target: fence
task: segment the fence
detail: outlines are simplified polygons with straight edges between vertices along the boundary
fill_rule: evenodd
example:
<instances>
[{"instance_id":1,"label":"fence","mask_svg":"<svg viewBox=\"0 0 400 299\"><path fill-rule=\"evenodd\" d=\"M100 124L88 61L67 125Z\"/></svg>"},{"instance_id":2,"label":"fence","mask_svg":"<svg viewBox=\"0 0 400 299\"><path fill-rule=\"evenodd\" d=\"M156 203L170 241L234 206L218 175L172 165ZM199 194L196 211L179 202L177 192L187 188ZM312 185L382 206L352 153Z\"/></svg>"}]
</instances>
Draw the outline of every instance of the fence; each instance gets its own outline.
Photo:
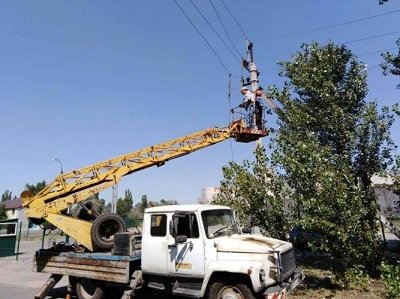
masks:
<instances>
[{"instance_id":1,"label":"fence","mask_svg":"<svg viewBox=\"0 0 400 299\"><path fill-rule=\"evenodd\" d=\"M0 223L0 257L15 255L15 248L17 237L17 221L12 221L14 222L6 222Z\"/></svg>"}]
</instances>

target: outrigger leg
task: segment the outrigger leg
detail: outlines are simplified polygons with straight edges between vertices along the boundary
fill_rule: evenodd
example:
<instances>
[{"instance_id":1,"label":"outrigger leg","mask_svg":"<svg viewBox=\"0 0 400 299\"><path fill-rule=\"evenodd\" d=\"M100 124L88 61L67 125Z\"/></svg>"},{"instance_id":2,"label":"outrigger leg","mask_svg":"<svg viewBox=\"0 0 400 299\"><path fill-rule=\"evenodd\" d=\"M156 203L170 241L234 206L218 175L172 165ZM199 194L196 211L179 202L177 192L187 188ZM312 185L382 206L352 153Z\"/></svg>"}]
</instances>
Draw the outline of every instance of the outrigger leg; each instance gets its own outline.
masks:
<instances>
[{"instance_id":1,"label":"outrigger leg","mask_svg":"<svg viewBox=\"0 0 400 299\"><path fill-rule=\"evenodd\" d=\"M37 295L35 295L34 299L44 299L47 295L61 279L64 276L62 275L56 274L52 274L46 282L42 287Z\"/></svg>"}]
</instances>

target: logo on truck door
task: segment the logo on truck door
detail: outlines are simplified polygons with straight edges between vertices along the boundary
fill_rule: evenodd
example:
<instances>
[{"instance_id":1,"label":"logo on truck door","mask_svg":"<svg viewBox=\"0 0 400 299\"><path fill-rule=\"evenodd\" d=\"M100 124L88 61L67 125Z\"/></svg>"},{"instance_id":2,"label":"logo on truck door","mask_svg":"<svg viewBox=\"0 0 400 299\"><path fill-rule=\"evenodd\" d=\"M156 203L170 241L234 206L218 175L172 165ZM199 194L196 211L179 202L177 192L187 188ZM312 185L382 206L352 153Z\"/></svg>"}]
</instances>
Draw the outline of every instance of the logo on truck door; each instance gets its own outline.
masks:
<instances>
[{"instance_id":1,"label":"logo on truck door","mask_svg":"<svg viewBox=\"0 0 400 299\"><path fill-rule=\"evenodd\" d=\"M185 269L189 270L192 269L192 263L182 263L176 262L175 265L176 271L180 269Z\"/></svg>"}]
</instances>

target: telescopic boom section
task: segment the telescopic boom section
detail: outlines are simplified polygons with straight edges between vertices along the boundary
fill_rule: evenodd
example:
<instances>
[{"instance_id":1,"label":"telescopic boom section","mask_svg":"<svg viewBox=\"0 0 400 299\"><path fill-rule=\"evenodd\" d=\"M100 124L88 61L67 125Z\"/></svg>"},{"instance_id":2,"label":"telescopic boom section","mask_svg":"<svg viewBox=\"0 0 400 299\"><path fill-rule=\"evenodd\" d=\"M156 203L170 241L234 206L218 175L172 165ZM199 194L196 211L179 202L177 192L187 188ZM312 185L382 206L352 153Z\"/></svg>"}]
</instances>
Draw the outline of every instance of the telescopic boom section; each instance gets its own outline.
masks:
<instances>
[{"instance_id":1,"label":"telescopic boom section","mask_svg":"<svg viewBox=\"0 0 400 299\"><path fill-rule=\"evenodd\" d=\"M51 183L39 193L34 196L25 191L21 194L22 203L25 208L25 212L28 217L39 219L43 218L47 220L62 230L64 229L58 225L56 215L68 217L60 212L74 204L84 200L97 193L119 182L121 178L134 172L153 166L161 166L168 161L191 153L197 150L210 146L233 137L237 142L247 142L254 141L267 135L267 131L261 130L247 129L244 120L239 120L232 123L230 126L222 128L211 128L170 141L146 148L124 155L99 163L76 170L60 175ZM72 234L69 230L67 233Z\"/></svg>"},{"instance_id":2,"label":"telescopic boom section","mask_svg":"<svg viewBox=\"0 0 400 299\"><path fill-rule=\"evenodd\" d=\"M200 149L216 144L232 137L239 142L247 142L256 140L268 134L263 130L253 130L247 129L241 120L232 123L229 127L219 128L211 128L170 141L146 148L77 170L57 176L55 180L33 198L28 194L22 194L24 208L32 207L31 208L47 205L47 209L53 212L61 211L70 205L83 200L119 182L122 177L143 169L153 166L161 166L168 161L188 154Z\"/></svg>"}]
</instances>

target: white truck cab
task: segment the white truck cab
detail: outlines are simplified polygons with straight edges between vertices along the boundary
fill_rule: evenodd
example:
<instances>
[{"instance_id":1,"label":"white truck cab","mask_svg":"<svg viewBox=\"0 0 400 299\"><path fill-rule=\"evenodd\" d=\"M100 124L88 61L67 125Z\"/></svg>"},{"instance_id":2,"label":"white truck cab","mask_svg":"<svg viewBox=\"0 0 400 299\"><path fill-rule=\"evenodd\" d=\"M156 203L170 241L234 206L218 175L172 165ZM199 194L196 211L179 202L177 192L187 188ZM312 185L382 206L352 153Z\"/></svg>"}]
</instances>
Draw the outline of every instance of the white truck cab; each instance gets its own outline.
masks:
<instances>
[{"instance_id":1,"label":"white truck cab","mask_svg":"<svg viewBox=\"0 0 400 299\"><path fill-rule=\"evenodd\" d=\"M229 207L213 205L177 205L173 206L159 206L146 209L144 216L142 236L141 265L142 274L149 287L165 290L172 288L172 294L196 298L200 298L206 295L210 298L226 298L247 299L279 294L282 299L284 294L297 286L303 278L303 272L296 268L293 245L288 242L256 235L241 234L233 212Z\"/></svg>"}]
</instances>

